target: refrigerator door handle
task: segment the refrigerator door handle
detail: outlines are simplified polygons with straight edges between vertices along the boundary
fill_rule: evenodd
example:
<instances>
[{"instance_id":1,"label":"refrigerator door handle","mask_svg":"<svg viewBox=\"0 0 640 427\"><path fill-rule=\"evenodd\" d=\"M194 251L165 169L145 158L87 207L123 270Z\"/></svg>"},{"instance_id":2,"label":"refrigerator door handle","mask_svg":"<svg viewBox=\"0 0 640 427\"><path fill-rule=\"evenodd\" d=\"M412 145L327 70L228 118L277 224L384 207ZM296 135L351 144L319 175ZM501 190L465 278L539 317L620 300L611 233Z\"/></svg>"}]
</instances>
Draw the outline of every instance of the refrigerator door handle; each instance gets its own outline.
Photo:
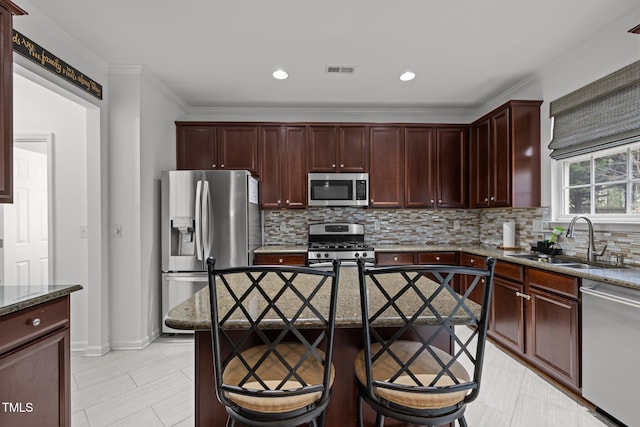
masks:
<instances>
[{"instance_id":1,"label":"refrigerator door handle","mask_svg":"<svg viewBox=\"0 0 640 427\"><path fill-rule=\"evenodd\" d=\"M210 228L209 230L210 225L211 225L209 221L210 217L210 208L211 210L210 201L211 201L210 194L210 187L208 181L203 181L202 213L202 221L203 225L202 230L202 238L204 249L204 259L206 260L210 255L211 247Z\"/></svg>"},{"instance_id":2,"label":"refrigerator door handle","mask_svg":"<svg viewBox=\"0 0 640 427\"><path fill-rule=\"evenodd\" d=\"M195 241L197 259L201 261L203 259L202 254L202 229L201 206L202 182L203 181L199 180L196 185L195 210L195 231L196 243Z\"/></svg>"}]
</instances>

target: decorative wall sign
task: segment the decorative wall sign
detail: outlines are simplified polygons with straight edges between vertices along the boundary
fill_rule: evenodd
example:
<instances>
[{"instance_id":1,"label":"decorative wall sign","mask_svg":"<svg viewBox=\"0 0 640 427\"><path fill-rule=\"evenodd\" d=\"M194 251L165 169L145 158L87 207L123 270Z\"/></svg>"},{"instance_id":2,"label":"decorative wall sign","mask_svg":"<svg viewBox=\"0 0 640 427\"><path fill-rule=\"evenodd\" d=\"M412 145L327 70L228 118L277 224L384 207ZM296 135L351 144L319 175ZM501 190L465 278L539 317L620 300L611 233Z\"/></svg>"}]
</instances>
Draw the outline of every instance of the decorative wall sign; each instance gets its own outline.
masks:
<instances>
[{"instance_id":1,"label":"decorative wall sign","mask_svg":"<svg viewBox=\"0 0 640 427\"><path fill-rule=\"evenodd\" d=\"M35 63L61 77L99 99L102 99L102 86L70 65L14 29L13 32L13 50Z\"/></svg>"}]
</instances>

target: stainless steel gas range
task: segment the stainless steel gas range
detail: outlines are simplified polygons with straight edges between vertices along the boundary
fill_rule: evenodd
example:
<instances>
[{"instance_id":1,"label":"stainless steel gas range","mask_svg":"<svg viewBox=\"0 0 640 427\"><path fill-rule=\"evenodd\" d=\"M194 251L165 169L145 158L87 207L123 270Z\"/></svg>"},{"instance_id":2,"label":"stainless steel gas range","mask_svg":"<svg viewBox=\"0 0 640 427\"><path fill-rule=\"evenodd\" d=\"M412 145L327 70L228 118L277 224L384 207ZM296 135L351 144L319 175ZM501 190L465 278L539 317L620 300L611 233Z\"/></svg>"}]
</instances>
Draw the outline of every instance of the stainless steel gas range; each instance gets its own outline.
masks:
<instances>
[{"instance_id":1,"label":"stainless steel gas range","mask_svg":"<svg viewBox=\"0 0 640 427\"><path fill-rule=\"evenodd\" d=\"M309 237L308 262L310 265L329 261L336 259L344 261L355 261L361 258L368 262L375 263L375 253L373 248L364 242L364 226L360 224L344 223L320 223L309 225Z\"/></svg>"}]
</instances>

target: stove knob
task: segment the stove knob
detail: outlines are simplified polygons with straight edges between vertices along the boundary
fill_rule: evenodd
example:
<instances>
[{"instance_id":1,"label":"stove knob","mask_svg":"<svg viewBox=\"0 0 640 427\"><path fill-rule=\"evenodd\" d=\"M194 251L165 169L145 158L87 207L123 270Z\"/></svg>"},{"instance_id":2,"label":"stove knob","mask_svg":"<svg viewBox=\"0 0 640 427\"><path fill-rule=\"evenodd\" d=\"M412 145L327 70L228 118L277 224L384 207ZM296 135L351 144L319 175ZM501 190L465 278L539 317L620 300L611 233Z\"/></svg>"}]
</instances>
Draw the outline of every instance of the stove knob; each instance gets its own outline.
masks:
<instances>
[{"instance_id":1,"label":"stove knob","mask_svg":"<svg viewBox=\"0 0 640 427\"><path fill-rule=\"evenodd\" d=\"M361 256L366 258L367 257L367 253L365 252L364 252L361 254L363 255Z\"/></svg>"},{"instance_id":2,"label":"stove knob","mask_svg":"<svg viewBox=\"0 0 640 427\"><path fill-rule=\"evenodd\" d=\"M317 253L316 256L317 258L321 258L321 253Z\"/></svg>"},{"instance_id":3,"label":"stove knob","mask_svg":"<svg viewBox=\"0 0 640 427\"><path fill-rule=\"evenodd\" d=\"M324 253L324 257L327 258L329 258L329 253Z\"/></svg>"},{"instance_id":4,"label":"stove knob","mask_svg":"<svg viewBox=\"0 0 640 427\"><path fill-rule=\"evenodd\" d=\"M360 253L356 252L355 251L354 256L355 258L359 258L360 257Z\"/></svg>"}]
</instances>

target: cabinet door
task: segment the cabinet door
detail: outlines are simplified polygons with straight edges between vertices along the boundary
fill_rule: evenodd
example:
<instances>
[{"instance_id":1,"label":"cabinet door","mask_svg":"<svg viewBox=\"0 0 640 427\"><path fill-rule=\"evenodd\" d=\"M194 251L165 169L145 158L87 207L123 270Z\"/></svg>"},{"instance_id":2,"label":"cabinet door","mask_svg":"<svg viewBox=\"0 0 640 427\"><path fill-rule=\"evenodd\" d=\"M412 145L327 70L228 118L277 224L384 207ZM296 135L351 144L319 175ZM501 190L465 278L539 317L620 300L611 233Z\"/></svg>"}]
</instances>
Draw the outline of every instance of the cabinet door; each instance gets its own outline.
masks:
<instances>
[{"instance_id":1,"label":"cabinet door","mask_svg":"<svg viewBox=\"0 0 640 427\"><path fill-rule=\"evenodd\" d=\"M491 311L492 324L490 330L490 336L515 352L519 354L523 354L525 350L524 323L524 298L519 295L523 293L523 285L499 278L494 276L494 284Z\"/></svg>"},{"instance_id":2,"label":"cabinet door","mask_svg":"<svg viewBox=\"0 0 640 427\"><path fill-rule=\"evenodd\" d=\"M34 341L0 357L0 395L3 401L21 405L12 409L0 409L0 426L38 427L45 426L69 426L71 422L70 417L70 384L69 329L66 328Z\"/></svg>"},{"instance_id":3,"label":"cabinet door","mask_svg":"<svg viewBox=\"0 0 640 427\"><path fill-rule=\"evenodd\" d=\"M308 131L308 168L309 172L335 172L337 168L337 129L333 126L309 126Z\"/></svg>"},{"instance_id":4,"label":"cabinet door","mask_svg":"<svg viewBox=\"0 0 640 427\"><path fill-rule=\"evenodd\" d=\"M185 126L177 125L177 141L176 145L177 151L176 155L177 165L177 169L194 170L208 170L217 168L216 130L216 126Z\"/></svg>"},{"instance_id":5,"label":"cabinet door","mask_svg":"<svg viewBox=\"0 0 640 427\"><path fill-rule=\"evenodd\" d=\"M258 137L258 130L257 126L222 126L218 128L218 143L219 169L234 170L247 170L255 174L258 173L257 149Z\"/></svg>"},{"instance_id":6,"label":"cabinet door","mask_svg":"<svg viewBox=\"0 0 640 427\"><path fill-rule=\"evenodd\" d=\"M437 153L437 203L438 207L447 208L464 208L466 204L466 196L467 192L466 179L466 130L463 128L438 128L436 145Z\"/></svg>"},{"instance_id":7,"label":"cabinet door","mask_svg":"<svg viewBox=\"0 0 640 427\"><path fill-rule=\"evenodd\" d=\"M278 126L260 127L259 137L260 179L260 202L263 209L276 209L281 208L282 168L281 162L283 154L281 149L282 131L281 127Z\"/></svg>"},{"instance_id":8,"label":"cabinet door","mask_svg":"<svg viewBox=\"0 0 640 427\"><path fill-rule=\"evenodd\" d=\"M367 172L368 168L368 151L367 128L364 126L345 126L339 128L338 150L337 167L339 172Z\"/></svg>"},{"instance_id":9,"label":"cabinet door","mask_svg":"<svg viewBox=\"0 0 640 427\"><path fill-rule=\"evenodd\" d=\"M285 207L290 208L307 208L307 188L306 165L306 131L305 127L299 126L290 126L284 128L284 164L281 164L284 175L282 179L282 194L285 198Z\"/></svg>"},{"instance_id":10,"label":"cabinet door","mask_svg":"<svg viewBox=\"0 0 640 427\"><path fill-rule=\"evenodd\" d=\"M578 302L570 299L552 294L532 287L525 292L531 297L528 304L526 347L529 360L535 365L558 380L575 389L580 388L579 323L579 317Z\"/></svg>"},{"instance_id":11,"label":"cabinet door","mask_svg":"<svg viewBox=\"0 0 640 427\"><path fill-rule=\"evenodd\" d=\"M405 183L405 201L404 206L408 208L431 207L435 206L435 197L434 193L435 185L435 150L434 131L430 128L404 128Z\"/></svg>"},{"instance_id":12,"label":"cabinet door","mask_svg":"<svg viewBox=\"0 0 640 427\"><path fill-rule=\"evenodd\" d=\"M490 162L492 171L491 178L490 202L492 207L506 207L511 206L511 169L512 165L510 127L510 110L507 108L491 117L491 139L492 143L491 154L492 157Z\"/></svg>"},{"instance_id":13,"label":"cabinet door","mask_svg":"<svg viewBox=\"0 0 640 427\"><path fill-rule=\"evenodd\" d=\"M399 127L371 127L369 136L370 170L370 207L403 207L403 178L404 152Z\"/></svg>"},{"instance_id":14,"label":"cabinet door","mask_svg":"<svg viewBox=\"0 0 640 427\"><path fill-rule=\"evenodd\" d=\"M491 121L488 119L471 127L470 156L469 155L470 167L470 207L475 208L490 207L490 168L491 164L490 141L490 137Z\"/></svg>"}]
</instances>

